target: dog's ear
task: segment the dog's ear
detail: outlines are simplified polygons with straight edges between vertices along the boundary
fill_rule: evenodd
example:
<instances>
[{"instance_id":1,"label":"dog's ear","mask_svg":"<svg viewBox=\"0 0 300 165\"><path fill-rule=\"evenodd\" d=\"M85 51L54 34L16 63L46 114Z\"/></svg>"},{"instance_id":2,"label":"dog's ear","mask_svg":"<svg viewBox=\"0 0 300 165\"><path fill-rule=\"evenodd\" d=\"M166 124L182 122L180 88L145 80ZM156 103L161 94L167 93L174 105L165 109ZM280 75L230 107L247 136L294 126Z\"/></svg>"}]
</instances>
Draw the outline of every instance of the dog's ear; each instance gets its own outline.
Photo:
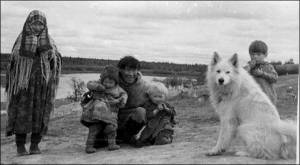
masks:
<instances>
[{"instance_id":1,"label":"dog's ear","mask_svg":"<svg viewBox=\"0 0 300 165\"><path fill-rule=\"evenodd\" d=\"M214 52L212 62L211 60L211 65L213 65L217 64L220 60L219 54L216 52Z\"/></svg>"},{"instance_id":2,"label":"dog's ear","mask_svg":"<svg viewBox=\"0 0 300 165\"><path fill-rule=\"evenodd\" d=\"M233 66L237 68L238 66L238 54L236 53L230 58L230 62L231 62Z\"/></svg>"}]
</instances>

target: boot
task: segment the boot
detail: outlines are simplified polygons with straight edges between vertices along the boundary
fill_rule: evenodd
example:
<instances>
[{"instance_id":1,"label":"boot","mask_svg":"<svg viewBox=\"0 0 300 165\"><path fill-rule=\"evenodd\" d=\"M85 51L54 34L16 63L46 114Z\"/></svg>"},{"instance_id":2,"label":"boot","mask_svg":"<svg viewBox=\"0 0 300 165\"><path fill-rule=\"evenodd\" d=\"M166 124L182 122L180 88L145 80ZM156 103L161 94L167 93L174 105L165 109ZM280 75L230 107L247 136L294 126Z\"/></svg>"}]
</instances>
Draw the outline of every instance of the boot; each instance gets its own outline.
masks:
<instances>
[{"instance_id":1,"label":"boot","mask_svg":"<svg viewBox=\"0 0 300 165\"><path fill-rule=\"evenodd\" d=\"M133 143L134 145L133 146L137 148L140 148L146 145L142 142L143 141L137 140Z\"/></svg>"},{"instance_id":2,"label":"boot","mask_svg":"<svg viewBox=\"0 0 300 165\"><path fill-rule=\"evenodd\" d=\"M17 156L21 156L28 155L28 151L27 153L25 146L26 140L26 134L16 134L15 137L15 139L17 147Z\"/></svg>"},{"instance_id":3,"label":"boot","mask_svg":"<svg viewBox=\"0 0 300 165\"><path fill-rule=\"evenodd\" d=\"M172 143L173 139L173 130L162 130L158 135L155 140L154 146L155 145L161 145L168 144Z\"/></svg>"},{"instance_id":4,"label":"boot","mask_svg":"<svg viewBox=\"0 0 300 165\"><path fill-rule=\"evenodd\" d=\"M42 136L40 133L32 133L31 136L31 142L30 149L29 153L32 154L41 154L41 152L38 146L39 143L41 142Z\"/></svg>"},{"instance_id":5,"label":"boot","mask_svg":"<svg viewBox=\"0 0 300 165\"><path fill-rule=\"evenodd\" d=\"M120 149L120 146L116 144L116 131L113 132L109 133L111 134L108 134L107 138L108 136L108 150L113 151L111 150L116 150Z\"/></svg>"},{"instance_id":6,"label":"boot","mask_svg":"<svg viewBox=\"0 0 300 165\"><path fill-rule=\"evenodd\" d=\"M29 151L31 155L34 154L41 154L41 152L38 146L38 143L31 143L30 147L30 151Z\"/></svg>"},{"instance_id":7,"label":"boot","mask_svg":"<svg viewBox=\"0 0 300 165\"><path fill-rule=\"evenodd\" d=\"M169 144L172 142L170 138L168 137L160 137L156 139L154 144L156 145L160 145Z\"/></svg>"},{"instance_id":8,"label":"boot","mask_svg":"<svg viewBox=\"0 0 300 165\"><path fill-rule=\"evenodd\" d=\"M100 127L100 126L96 124L94 124L90 126L89 129L88 137L86 143L86 150L85 148L86 153L94 153L96 152L96 148L94 146L96 138L97 135L100 130L99 131Z\"/></svg>"},{"instance_id":9,"label":"boot","mask_svg":"<svg viewBox=\"0 0 300 165\"><path fill-rule=\"evenodd\" d=\"M86 150L85 148L86 153L90 154L91 153L95 153L96 152L96 148L95 148L91 145L86 145Z\"/></svg>"},{"instance_id":10,"label":"boot","mask_svg":"<svg viewBox=\"0 0 300 165\"><path fill-rule=\"evenodd\" d=\"M96 137L94 144L94 146L96 149L101 148L103 148L107 146L108 145L107 140L104 133L103 132L99 132Z\"/></svg>"}]
</instances>

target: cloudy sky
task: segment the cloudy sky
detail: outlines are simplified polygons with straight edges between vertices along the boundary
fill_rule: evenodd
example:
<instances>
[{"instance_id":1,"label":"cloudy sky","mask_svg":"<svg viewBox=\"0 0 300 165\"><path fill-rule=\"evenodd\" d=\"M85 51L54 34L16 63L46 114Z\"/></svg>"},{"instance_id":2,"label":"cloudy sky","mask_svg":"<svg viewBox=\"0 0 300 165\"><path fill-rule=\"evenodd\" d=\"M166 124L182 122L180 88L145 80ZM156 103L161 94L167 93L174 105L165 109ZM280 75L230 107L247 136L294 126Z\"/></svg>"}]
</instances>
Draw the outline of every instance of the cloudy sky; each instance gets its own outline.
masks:
<instances>
[{"instance_id":1,"label":"cloudy sky","mask_svg":"<svg viewBox=\"0 0 300 165\"><path fill-rule=\"evenodd\" d=\"M295 1L286 2L276 1L255 2L247 1L230 2L214 1L173 1L169 2L165 1L133 1L112 1L92 1L88 2L80 1L66 1L62 2L54 1L39 1L29 2L1 1L1 53L9 53L17 36L21 31L26 18L31 10L36 9L43 11L46 15L50 34L54 39L63 56L84 57L111 59L119 59L123 56L130 54L143 61L157 61L194 64L207 64L215 50L221 55L229 57L236 52L244 64L249 59L248 46L254 40L263 40L269 45L268 61L286 61L292 57L295 62L299 63L299 2Z\"/></svg>"}]
</instances>

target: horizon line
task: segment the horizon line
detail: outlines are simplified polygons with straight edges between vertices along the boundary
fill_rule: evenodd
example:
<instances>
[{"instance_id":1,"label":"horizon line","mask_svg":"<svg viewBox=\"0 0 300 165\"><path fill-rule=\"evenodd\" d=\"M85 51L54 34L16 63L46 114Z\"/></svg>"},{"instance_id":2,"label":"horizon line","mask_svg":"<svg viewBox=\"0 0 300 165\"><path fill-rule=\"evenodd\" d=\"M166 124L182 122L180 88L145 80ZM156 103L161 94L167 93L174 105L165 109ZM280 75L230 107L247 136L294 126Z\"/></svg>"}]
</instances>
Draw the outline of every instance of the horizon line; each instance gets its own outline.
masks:
<instances>
[{"instance_id":1,"label":"horizon line","mask_svg":"<svg viewBox=\"0 0 300 165\"><path fill-rule=\"evenodd\" d=\"M139 60L141 62L146 62L161 63L175 64L180 65L207 65L209 64L193 63L195 64L181 63L183 64L179 63L171 62L155 61L151 61ZM103 58L87 57L82 57L76 56L78 57L70 56L61 56L64 57L68 57L77 58L92 59L105 60L118 61L120 60L108 59ZM12 54L10 53L4 53L0 52L1 56L3 54ZM124 57L126 56L125 54Z\"/></svg>"}]
</instances>

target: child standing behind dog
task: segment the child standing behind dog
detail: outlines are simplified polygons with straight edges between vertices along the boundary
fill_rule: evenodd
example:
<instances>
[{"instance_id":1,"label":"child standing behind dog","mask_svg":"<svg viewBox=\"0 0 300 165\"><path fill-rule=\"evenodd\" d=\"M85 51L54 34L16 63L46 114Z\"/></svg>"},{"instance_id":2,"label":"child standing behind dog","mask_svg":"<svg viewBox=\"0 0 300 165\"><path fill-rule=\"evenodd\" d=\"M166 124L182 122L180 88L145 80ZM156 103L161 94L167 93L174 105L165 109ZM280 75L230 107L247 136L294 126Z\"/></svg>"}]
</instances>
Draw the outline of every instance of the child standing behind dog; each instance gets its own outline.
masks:
<instances>
[{"instance_id":1,"label":"child standing behind dog","mask_svg":"<svg viewBox=\"0 0 300 165\"><path fill-rule=\"evenodd\" d=\"M83 113L81 117L81 123L89 128L88 138L86 144L86 153L93 153L97 150L94 148L98 133L103 133L106 135L108 144L108 150L116 150L120 148L120 146L116 144L117 128L117 119L119 108L125 105L128 97L127 93L118 85L119 80L118 77L118 68L111 66L106 66L103 72L99 81L91 81L87 83L87 87L91 92L92 100L85 104L82 104L83 109Z\"/></svg>"},{"instance_id":2,"label":"child standing behind dog","mask_svg":"<svg viewBox=\"0 0 300 165\"><path fill-rule=\"evenodd\" d=\"M277 99L277 95L274 86L273 86L276 82L278 78L278 75L276 71L273 66L269 63L265 61L264 61L268 54L268 48L266 44L262 41L256 40L251 43L249 47L249 52L251 60L245 68L255 79L262 89L267 95L270 98L274 105L276 105Z\"/></svg>"},{"instance_id":3,"label":"child standing behind dog","mask_svg":"<svg viewBox=\"0 0 300 165\"><path fill-rule=\"evenodd\" d=\"M166 102L166 98L168 90L163 84L159 83L152 83L149 88L147 93L149 97L149 101L144 105L145 110L146 108L147 123L136 136L136 147L140 147L148 143L156 145L160 145L167 144L171 143L173 139L173 132L174 134L173 128L176 123L174 117L176 113L173 107Z\"/></svg>"}]
</instances>

